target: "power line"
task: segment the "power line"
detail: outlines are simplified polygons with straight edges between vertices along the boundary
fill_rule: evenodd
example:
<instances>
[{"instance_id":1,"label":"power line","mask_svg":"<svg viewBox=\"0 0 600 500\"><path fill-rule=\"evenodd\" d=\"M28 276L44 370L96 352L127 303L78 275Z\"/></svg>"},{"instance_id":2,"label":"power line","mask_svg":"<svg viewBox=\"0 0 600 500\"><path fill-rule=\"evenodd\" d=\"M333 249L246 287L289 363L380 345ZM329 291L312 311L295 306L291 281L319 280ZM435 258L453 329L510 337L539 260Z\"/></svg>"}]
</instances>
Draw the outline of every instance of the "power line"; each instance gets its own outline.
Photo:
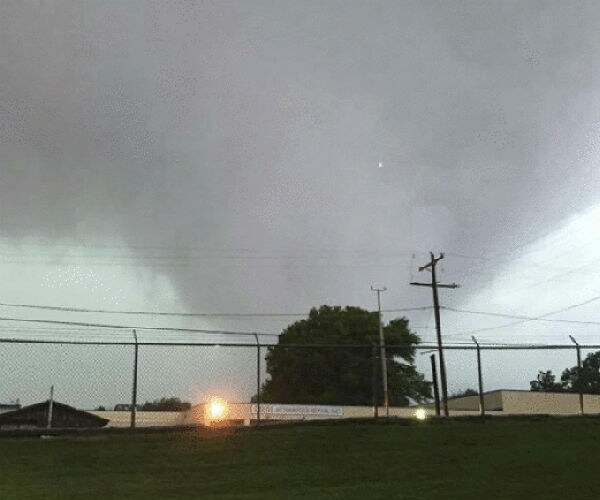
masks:
<instances>
[{"instance_id":1,"label":"power line","mask_svg":"<svg viewBox=\"0 0 600 500\"><path fill-rule=\"evenodd\" d=\"M385 253L365 252L328 252L300 254L254 253L223 250L205 251L207 252L183 251L177 253L81 253L51 252L42 253L10 252L0 251L0 257L19 259L44 259L59 260L78 259L153 260L157 259L170 260L220 259L227 260L363 260L376 258L385 259L402 259L409 258L412 254L404 252L389 252Z\"/></svg>"},{"instance_id":2,"label":"power line","mask_svg":"<svg viewBox=\"0 0 600 500\"><path fill-rule=\"evenodd\" d=\"M523 249L537 242L544 241L553 236L553 240L562 237L557 243L562 244L566 239L560 231L553 229L537 235L528 241L509 250L495 252L491 257L466 255L458 253L452 253L453 256L464 259L470 259L480 261L466 271L471 271L474 267L484 265L488 267L492 264L491 260L495 260L498 265L507 265L507 258L514 261L516 258L511 256ZM563 269L545 265L555 260L559 256L565 255L588 246L594 242L593 239L583 244L579 244L569 247L558 254L553 255L552 259L539 263L520 263L518 268L529 267L535 267L559 271L567 271L567 275L574 272L581 272L576 269ZM583 231L590 232L585 227L581 227L581 221L584 220L596 211L596 207L588 210L576 217L570 219L569 223L571 226L576 223L579 227L570 227L577 234ZM515 257L522 260L523 255ZM567 224L561 228L567 228ZM553 246L556 241L552 241ZM572 244L572 241L567 242Z\"/></svg>"},{"instance_id":3,"label":"power line","mask_svg":"<svg viewBox=\"0 0 600 500\"><path fill-rule=\"evenodd\" d=\"M163 268L186 268L195 267L195 264L188 259L185 261L163 262L125 261L90 261L66 262L61 259L53 259L51 260L0 260L0 264L17 265L39 265L59 267L85 267L89 268L100 267L110 267L117 268L124 267ZM382 262L365 259L365 262L317 262L313 260L312 262L291 262L282 260L279 262L267 262L257 261L256 265L261 267L272 268L276 268L284 265L297 267L310 268L330 268L355 267L360 266L374 268L387 268L396 267L398 264L391 262ZM231 263L240 266L247 266L249 262L244 262L239 259L235 259Z\"/></svg>"},{"instance_id":4,"label":"power line","mask_svg":"<svg viewBox=\"0 0 600 500\"><path fill-rule=\"evenodd\" d=\"M502 325L477 329L461 333L464 335L468 335L481 332L499 329L520 324L525 322L532 321L542 320L548 316L549 316L570 310L579 307L586 305L595 301L600 300L600 296L597 296L583 302L577 304L573 304L564 308L546 313L542 315L532 318L524 319L520 319L516 321Z\"/></svg>"},{"instance_id":5,"label":"power line","mask_svg":"<svg viewBox=\"0 0 600 500\"><path fill-rule=\"evenodd\" d=\"M530 269L532 273L540 270L549 271L555 271L563 274L558 274L551 278L552 280L559 277L570 274L590 274L590 272L581 271L581 267L562 267L550 266L543 262L541 263L519 263L518 266L519 270ZM498 271L490 269L488 265L486 270L474 270L474 266L472 266L457 272L458 276L463 276L467 277L473 274L488 276L493 276L498 275ZM476 265L487 263L487 260L477 257L470 257L470 259L481 261ZM447 255L451 255L460 258L469 259L469 257L463 255L444 253ZM511 261L505 261L498 264L496 267L503 265L507 265L511 264ZM549 262L555 260L550 258Z\"/></svg>"},{"instance_id":6,"label":"power line","mask_svg":"<svg viewBox=\"0 0 600 500\"><path fill-rule=\"evenodd\" d=\"M518 334L518 339L532 339L538 341L551 341L558 338L567 338L571 331L556 331L544 333L530 332L526 331ZM466 333L460 333L445 335L445 339L456 339L456 341L461 341L465 339ZM487 337L487 343L496 344L503 344L508 342L499 337ZM588 334L579 334L580 336L593 335L592 332ZM486 336L486 331L481 334ZM499 340L492 340L496 338ZM523 342L527 342L523 340Z\"/></svg>"},{"instance_id":7,"label":"power line","mask_svg":"<svg viewBox=\"0 0 600 500\"><path fill-rule=\"evenodd\" d=\"M165 327L156 327L121 325L97 323L82 322L40 319L29 319L5 317L0 317L0 321L7 321L21 323L48 324L53 325L74 326L78 327L106 329L121 330L132 330L170 332L178 332L199 333L210 334L233 335L239 335L254 336L255 334L268 336L279 337L280 334L261 332L246 332L222 330L215 330L191 328Z\"/></svg>"},{"instance_id":8,"label":"power line","mask_svg":"<svg viewBox=\"0 0 600 500\"><path fill-rule=\"evenodd\" d=\"M381 313L402 312L417 311L430 310L435 308L432 306L419 306L417 307L402 308L394 309L382 309Z\"/></svg>"},{"instance_id":9,"label":"power line","mask_svg":"<svg viewBox=\"0 0 600 500\"><path fill-rule=\"evenodd\" d=\"M595 260L579 266L570 269L545 279L532 283L527 284L517 288L513 291L518 291L536 287L548 282L555 281L560 278L581 272L581 270L591 266L600 261L600 259L595 259ZM586 275L589 273L585 273Z\"/></svg>"},{"instance_id":10,"label":"power line","mask_svg":"<svg viewBox=\"0 0 600 500\"><path fill-rule=\"evenodd\" d=\"M5 307L24 308L65 312L86 313L109 314L138 315L161 316L190 317L239 317L243 318L256 317L308 317L309 312L300 313L296 312L244 313L239 312L223 313L197 312L190 312L186 313L182 312L140 311L101 309L82 308L63 306L57 306L11 303L0 303L0 306ZM404 312L433 309L431 305L415 307L381 310L387 313L396 312Z\"/></svg>"},{"instance_id":11,"label":"power line","mask_svg":"<svg viewBox=\"0 0 600 500\"><path fill-rule=\"evenodd\" d=\"M22 246L49 248L92 249L125 251L144 250L150 250L167 255L211 254L217 256L225 254L234 254L266 256L266 258L308 258L321 257L326 258L330 256L361 256L365 258L371 258L375 256L404 257L411 257L414 252L393 250L380 252L368 251L348 251L340 252L338 248L327 248L310 250L303 254L275 254L266 249L255 248L227 247L174 246L170 245L158 245L112 244L83 242L63 243L57 243L51 240L43 241L23 241ZM14 242L0 239L0 246L14 247Z\"/></svg>"},{"instance_id":12,"label":"power line","mask_svg":"<svg viewBox=\"0 0 600 500\"><path fill-rule=\"evenodd\" d=\"M552 322L578 324L600 325L600 321L575 320L559 319L555 319L540 317L534 317L493 312L479 311L468 310L445 306L441 306L442 309L454 312L497 317L516 319L527 321L537 321Z\"/></svg>"},{"instance_id":13,"label":"power line","mask_svg":"<svg viewBox=\"0 0 600 500\"><path fill-rule=\"evenodd\" d=\"M118 330L130 330L157 331L180 332L214 334L237 335L243 335L254 336L255 334L279 337L279 334L275 334L263 332L246 332L219 330L214 330L170 327L156 327L134 326L95 323L79 322L54 320L40 319L24 319L18 318L0 317L0 321L10 321L27 323L46 324L74 326L98 328L104 328Z\"/></svg>"},{"instance_id":14,"label":"power line","mask_svg":"<svg viewBox=\"0 0 600 500\"><path fill-rule=\"evenodd\" d=\"M557 231L554 229L550 230L546 230L544 233L535 235L534 237L527 241L509 250L497 252L493 257L505 255L509 255L519 251L528 246L534 243L545 239L551 236L556 235ZM590 216L597 208L591 208L577 215L576 217L572 217L569 222L572 224L579 222L583 219ZM585 230L584 228L580 228L579 231ZM566 223L563 227L566 227Z\"/></svg>"}]
</instances>

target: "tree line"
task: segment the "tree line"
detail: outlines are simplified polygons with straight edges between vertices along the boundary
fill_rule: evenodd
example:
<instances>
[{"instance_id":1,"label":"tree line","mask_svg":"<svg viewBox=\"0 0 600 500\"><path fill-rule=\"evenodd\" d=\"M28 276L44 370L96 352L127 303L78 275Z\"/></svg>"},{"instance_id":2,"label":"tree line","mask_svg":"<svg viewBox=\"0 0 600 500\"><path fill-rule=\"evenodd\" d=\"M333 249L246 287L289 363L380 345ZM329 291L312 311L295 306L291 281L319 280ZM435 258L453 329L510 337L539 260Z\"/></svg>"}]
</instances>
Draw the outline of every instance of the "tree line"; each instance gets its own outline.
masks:
<instances>
[{"instance_id":1,"label":"tree line","mask_svg":"<svg viewBox=\"0 0 600 500\"><path fill-rule=\"evenodd\" d=\"M583 360L581 368L574 366L570 368L566 368L562 373L558 382L556 376L551 370L543 371L539 371L536 380L530 381L530 387L531 391L544 392L571 392L593 394L600 394L600 351L591 353Z\"/></svg>"}]
</instances>

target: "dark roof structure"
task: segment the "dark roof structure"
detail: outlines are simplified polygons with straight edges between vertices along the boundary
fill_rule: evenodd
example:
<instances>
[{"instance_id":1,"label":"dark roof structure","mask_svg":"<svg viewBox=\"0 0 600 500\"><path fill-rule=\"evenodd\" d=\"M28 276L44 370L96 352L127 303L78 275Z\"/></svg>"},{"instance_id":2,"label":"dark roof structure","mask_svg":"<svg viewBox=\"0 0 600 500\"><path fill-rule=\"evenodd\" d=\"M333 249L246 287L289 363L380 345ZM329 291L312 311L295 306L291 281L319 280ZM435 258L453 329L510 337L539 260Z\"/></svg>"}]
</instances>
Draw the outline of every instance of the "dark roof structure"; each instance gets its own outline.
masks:
<instances>
[{"instance_id":1,"label":"dark roof structure","mask_svg":"<svg viewBox=\"0 0 600 500\"><path fill-rule=\"evenodd\" d=\"M48 417L50 409L50 400L44 402L26 406L21 409L0 414L0 430L27 429L45 428L48 427ZM65 404L54 401L52 404L52 415L51 428L96 428L103 427L108 423L108 419L104 419L86 411L78 410Z\"/></svg>"},{"instance_id":2,"label":"dark roof structure","mask_svg":"<svg viewBox=\"0 0 600 500\"><path fill-rule=\"evenodd\" d=\"M0 413L5 413L5 412L17 410L21 408L21 405L18 403L7 403L9 404L4 403L0 403Z\"/></svg>"}]
</instances>

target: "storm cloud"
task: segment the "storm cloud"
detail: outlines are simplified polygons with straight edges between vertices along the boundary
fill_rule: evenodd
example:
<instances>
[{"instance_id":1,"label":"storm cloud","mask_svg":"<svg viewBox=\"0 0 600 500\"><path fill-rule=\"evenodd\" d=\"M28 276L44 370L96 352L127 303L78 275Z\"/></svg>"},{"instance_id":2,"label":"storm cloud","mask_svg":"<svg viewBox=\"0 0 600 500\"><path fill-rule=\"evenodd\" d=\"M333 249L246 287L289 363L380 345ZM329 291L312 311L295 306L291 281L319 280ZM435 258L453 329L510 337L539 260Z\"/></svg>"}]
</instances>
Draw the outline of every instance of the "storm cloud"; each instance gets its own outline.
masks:
<instances>
[{"instance_id":1,"label":"storm cloud","mask_svg":"<svg viewBox=\"0 0 600 500\"><path fill-rule=\"evenodd\" d=\"M428 304L429 297L406 286L411 274L431 250L448 250L448 277L483 267L478 260L451 258L450 252L471 257L498 257L490 274L481 275L448 299L457 305L468 301L513 257L510 252L563 226L568 219L598 203L600 13L593 2L190 2L95 2L9 1L0 10L0 223L4 243L17 249L32 242L45 242L34 258L74 261L61 244L97 263L142 267L148 271L140 283L147 310L161 306L152 300L153 275L170 281L180 310L229 311L302 311L322 303L373 305L369 284L381 282L391 288L384 300L389 308ZM46 303L65 304L60 291L47 296ZM267 321L251 323L252 328L277 330ZM6 258L5 266L25 266ZM127 297L118 304L127 309Z\"/></svg>"}]
</instances>

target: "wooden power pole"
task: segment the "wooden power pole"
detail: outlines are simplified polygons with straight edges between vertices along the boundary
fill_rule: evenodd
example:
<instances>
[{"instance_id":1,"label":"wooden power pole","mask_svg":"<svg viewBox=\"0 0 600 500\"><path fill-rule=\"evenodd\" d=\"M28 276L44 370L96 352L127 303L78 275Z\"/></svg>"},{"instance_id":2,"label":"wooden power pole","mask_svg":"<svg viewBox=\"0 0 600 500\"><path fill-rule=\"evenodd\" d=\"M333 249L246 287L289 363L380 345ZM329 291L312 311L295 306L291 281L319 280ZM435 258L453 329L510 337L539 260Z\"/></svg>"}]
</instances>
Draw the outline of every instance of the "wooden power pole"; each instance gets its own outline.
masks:
<instances>
[{"instance_id":1,"label":"wooden power pole","mask_svg":"<svg viewBox=\"0 0 600 500\"><path fill-rule=\"evenodd\" d=\"M438 288L448 288L455 289L459 287L456 283L448 284L442 284L437 282L436 275L436 264L445 257L442 252L437 259L432 252L430 253L431 261L423 266L419 267L419 271L423 271L427 269L431 270L431 283L427 283L411 282L410 284L416 286L432 287L434 312L436 325L436 331L440 368L440 372L442 395L442 403L444 412L444 416L449 417L446 371L441 333L440 310L438 292Z\"/></svg>"}]
</instances>

